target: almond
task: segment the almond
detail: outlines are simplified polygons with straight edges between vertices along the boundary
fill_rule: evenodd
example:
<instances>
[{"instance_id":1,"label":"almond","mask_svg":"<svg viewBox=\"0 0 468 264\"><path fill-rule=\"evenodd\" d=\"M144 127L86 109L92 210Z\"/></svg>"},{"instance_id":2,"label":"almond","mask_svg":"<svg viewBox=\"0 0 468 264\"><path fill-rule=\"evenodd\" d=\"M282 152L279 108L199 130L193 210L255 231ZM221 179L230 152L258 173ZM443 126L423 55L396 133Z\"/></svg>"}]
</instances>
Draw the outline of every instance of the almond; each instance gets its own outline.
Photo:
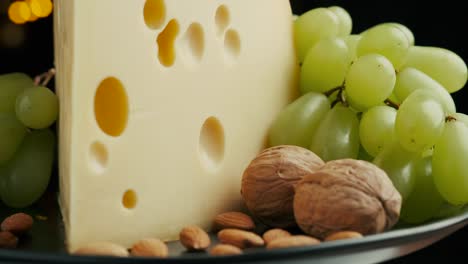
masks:
<instances>
[{"instance_id":1,"label":"almond","mask_svg":"<svg viewBox=\"0 0 468 264\"><path fill-rule=\"evenodd\" d=\"M131 255L133 256L146 257L156 257L163 258L168 257L169 253L169 251L167 245L162 241L158 239L154 238L146 238L148 239L143 239L134 244L131 249Z\"/></svg>"},{"instance_id":2,"label":"almond","mask_svg":"<svg viewBox=\"0 0 468 264\"><path fill-rule=\"evenodd\" d=\"M32 217L30 215L23 213L18 213L12 215L8 217L1 223L1 227L2 231L7 231L12 233L16 235L20 235L25 233L29 231L32 227L34 221Z\"/></svg>"},{"instance_id":3,"label":"almond","mask_svg":"<svg viewBox=\"0 0 468 264\"><path fill-rule=\"evenodd\" d=\"M252 232L242 230L234 229L224 229L218 233L218 239L224 244L228 244L233 245L242 249L252 247L260 247L264 246L264 242L262 238L256 234Z\"/></svg>"},{"instance_id":4,"label":"almond","mask_svg":"<svg viewBox=\"0 0 468 264\"><path fill-rule=\"evenodd\" d=\"M80 255L99 256L103 256L124 257L128 257L129 254L127 249L124 247L120 245L108 242L96 242L80 248L72 253L75 255Z\"/></svg>"},{"instance_id":5,"label":"almond","mask_svg":"<svg viewBox=\"0 0 468 264\"><path fill-rule=\"evenodd\" d=\"M3 249L13 249L17 247L18 243L18 239L15 235L10 232L6 231L2 231L4 232L0 232L0 248Z\"/></svg>"},{"instance_id":6,"label":"almond","mask_svg":"<svg viewBox=\"0 0 468 264\"><path fill-rule=\"evenodd\" d=\"M209 235L201 228L197 226L189 226L182 229L179 235L180 241L181 243L187 250L192 251L196 251L205 250L210 246L211 242Z\"/></svg>"},{"instance_id":7,"label":"almond","mask_svg":"<svg viewBox=\"0 0 468 264\"><path fill-rule=\"evenodd\" d=\"M282 237L274 240L270 242L267 246L268 249L286 248L295 247L305 246L316 245L322 243L318 239L311 237L303 235L294 235L296 236Z\"/></svg>"},{"instance_id":8,"label":"almond","mask_svg":"<svg viewBox=\"0 0 468 264\"><path fill-rule=\"evenodd\" d=\"M247 230L247 231L255 229L255 224L251 217L243 213L239 212L228 212L217 215L214 220L214 226L216 230L220 230L228 228L232 228L236 229Z\"/></svg>"},{"instance_id":9,"label":"almond","mask_svg":"<svg viewBox=\"0 0 468 264\"><path fill-rule=\"evenodd\" d=\"M345 239L362 238L363 236L361 233L353 231L339 231L328 235L325 239L325 241L332 241Z\"/></svg>"},{"instance_id":10,"label":"almond","mask_svg":"<svg viewBox=\"0 0 468 264\"><path fill-rule=\"evenodd\" d=\"M211 249L209 253L213 256L219 256L234 255L238 255L242 254L242 250L239 248L235 246L227 244L218 244Z\"/></svg>"},{"instance_id":11,"label":"almond","mask_svg":"<svg viewBox=\"0 0 468 264\"><path fill-rule=\"evenodd\" d=\"M279 238L284 237L289 237L292 235L287 231L282 229L277 228L269 230L263 234L263 238L265 242L265 243L269 244L272 241Z\"/></svg>"}]
</instances>

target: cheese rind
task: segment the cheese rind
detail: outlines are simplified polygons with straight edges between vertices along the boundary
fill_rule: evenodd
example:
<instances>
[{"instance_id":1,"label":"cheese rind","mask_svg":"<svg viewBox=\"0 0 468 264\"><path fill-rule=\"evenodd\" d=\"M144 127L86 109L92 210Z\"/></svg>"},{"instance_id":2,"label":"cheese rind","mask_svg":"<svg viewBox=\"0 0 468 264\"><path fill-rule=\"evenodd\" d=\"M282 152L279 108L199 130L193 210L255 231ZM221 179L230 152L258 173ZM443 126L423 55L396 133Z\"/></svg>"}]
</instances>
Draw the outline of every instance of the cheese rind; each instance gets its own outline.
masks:
<instances>
[{"instance_id":1,"label":"cheese rind","mask_svg":"<svg viewBox=\"0 0 468 264\"><path fill-rule=\"evenodd\" d=\"M165 16L163 25L157 29L146 26L144 14L145 0L56 0L55 5L55 33L57 89L61 105L59 129L60 202L65 225L67 244L70 251L95 241L110 241L127 246L144 237L155 237L165 240L176 239L180 230L186 225L197 224L208 230L216 213L236 209L241 204L240 177L249 162L265 145L269 127L280 110L296 96L298 66L294 52L291 11L288 0L184 1L180 0L158 1L164 4ZM98 123L103 103L111 114L127 115L109 122L126 122L112 125L123 125L121 133L110 133ZM95 98L99 85L108 78L116 79L125 90L122 96L109 89L108 100L101 101ZM221 5L228 14L221 29L215 14Z\"/></svg>"}]
</instances>

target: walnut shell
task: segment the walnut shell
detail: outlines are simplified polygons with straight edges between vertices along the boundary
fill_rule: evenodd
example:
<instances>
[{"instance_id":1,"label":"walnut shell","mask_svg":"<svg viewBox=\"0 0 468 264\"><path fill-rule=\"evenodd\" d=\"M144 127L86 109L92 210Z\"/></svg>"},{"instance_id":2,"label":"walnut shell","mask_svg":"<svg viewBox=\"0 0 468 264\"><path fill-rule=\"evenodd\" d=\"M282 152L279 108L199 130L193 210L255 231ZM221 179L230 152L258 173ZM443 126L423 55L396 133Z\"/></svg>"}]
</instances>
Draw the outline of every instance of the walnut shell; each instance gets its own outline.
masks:
<instances>
[{"instance_id":1,"label":"walnut shell","mask_svg":"<svg viewBox=\"0 0 468 264\"><path fill-rule=\"evenodd\" d=\"M294 202L294 211L296 220L300 228L308 234L322 239L334 232L343 230L359 232L364 235L379 233L391 228L398 220L401 208L402 198L385 172L371 162L351 159L344 159L327 162L321 169L306 176L297 186Z\"/></svg>"},{"instance_id":2,"label":"walnut shell","mask_svg":"<svg viewBox=\"0 0 468 264\"><path fill-rule=\"evenodd\" d=\"M271 227L285 228L289 227L296 226L293 210L294 189L296 185L304 176L313 172L325 164L315 153L307 149L301 147L289 145L283 145L266 149L259 154L250 164L244 172L242 179L241 193L248 209L258 220Z\"/></svg>"}]
</instances>

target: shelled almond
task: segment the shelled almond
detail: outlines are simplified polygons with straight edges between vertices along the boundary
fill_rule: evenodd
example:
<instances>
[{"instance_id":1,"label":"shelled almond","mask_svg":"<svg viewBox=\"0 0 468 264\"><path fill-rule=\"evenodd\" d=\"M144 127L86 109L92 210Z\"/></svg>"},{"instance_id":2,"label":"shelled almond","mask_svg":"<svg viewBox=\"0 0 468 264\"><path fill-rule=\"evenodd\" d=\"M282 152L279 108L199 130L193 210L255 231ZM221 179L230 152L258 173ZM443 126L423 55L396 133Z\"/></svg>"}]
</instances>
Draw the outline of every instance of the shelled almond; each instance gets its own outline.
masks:
<instances>
[{"instance_id":1,"label":"shelled almond","mask_svg":"<svg viewBox=\"0 0 468 264\"><path fill-rule=\"evenodd\" d=\"M219 244L215 246L210 250L209 254L213 256L221 256L234 255L238 255L242 254L242 250L239 248L235 246L227 244Z\"/></svg>"},{"instance_id":2,"label":"shelled almond","mask_svg":"<svg viewBox=\"0 0 468 264\"><path fill-rule=\"evenodd\" d=\"M308 246L317 245L321 243L321 241L320 240L309 236L301 235L294 235L296 236L282 237L278 238L268 243L267 248L268 249L288 248L293 247Z\"/></svg>"},{"instance_id":3,"label":"shelled almond","mask_svg":"<svg viewBox=\"0 0 468 264\"><path fill-rule=\"evenodd\" d=\"M188 250L191 251L196 251L205 250L210 246L211 242L211 240L207 232L205 231L201 228L197 226L188 226L184 228L180 232L179 236L181 244Z\"/></svg>"},{"instance_id":4,"label":"shelled almond","mask_svg":"<svg viewBox=\"0 0 468 264\"><path fill-rule=\"evenodd\" d=\"M227 212L225 213L219 214L219 215L215 217L214 222L215 229L219 230L223 229L230 228L245 230L249 231L255 229L255 224L251 217L248 215L244 213L240 212Z\"/></svg>"},{"instance_id":5,"label":"shelled almond","mask_svg":"<svg viewBox=\"0 0 468 264\"><path fill-rule=\"evenodd\" d=\"M1 230L10 232L16 235L21 235L29 231L32 227L34 222L33 218L29 215L24 213L16 213L4 219L2 223L1 224Z\"/></svg>"},{"instance_id":6,"label":"shelled almond","mask_svg":"<svg viewBox=\"0 0 468 264\"><path fill-rule=\"evenodd\" d=\"M263 238L266 244L268 244L272 241L279 238L286 237L290 237L291 235L291 233L285 230L276 228L275 229L271 229L267 231L263 234Z\"/></svg>"},{"instance_id":7,"label":"shelled almond","mask_svg":"<svg viewBox=\"0 0 468 264\"><path fill-rule=\"evenodd\" d=\"M264 246L264 240L258 235L252 232L236 229L224 229L218 233L218 238L221 243L233 245L242 249L246 248L255 247L260 247Z\"/></svg>"},{"instance_id":8,"label":"shelled almond","mask_svg":"<svg viewBox=\"0 0 468 264\"><path fill-rule=\"evenodd\" d=\"M354 231L340 231L331 234L324 239L324 241L331 241L349 239L362 238L363 236L362 234Z\"/></svg>"},{"instance_id":9,"label":"shelled almond","mask_svg":"<svg viewBox=\"0 0 468 264\"><path fill-rule=\"evenodd\" d=\"M18 243L18 237L17 237L13 234L10 232L6 231L2 231L1 233L0 231L0 249L13 249L17 247Z\"/></svg>"},{"instance_id":10,"label":"shelled almond","mask_svg":"<svg viewBox=\"0 0 468 264\"><path fill-rule=\"evenodd\" d=\"M34 220L30 215L23 213L16 213L5 218L0 225L1 229L0 236L0 249L13 249L17 247L19 242L19 237L30 231L33 225Z\"/></svg>"},{"instance_id":11,"label":"shelled almond","mask_svg":"<svg viewBox=\"0 0 468 264\"><path fill-rule=\"evenodd\" d=\"M147 238L139 241L134 244L131 249L130 252L132 256L143 257L154 257L163 258L168 257L169 253L169 250L166 244L162 241L158 239L154 238Z\"/></svg>"}]
</instances>

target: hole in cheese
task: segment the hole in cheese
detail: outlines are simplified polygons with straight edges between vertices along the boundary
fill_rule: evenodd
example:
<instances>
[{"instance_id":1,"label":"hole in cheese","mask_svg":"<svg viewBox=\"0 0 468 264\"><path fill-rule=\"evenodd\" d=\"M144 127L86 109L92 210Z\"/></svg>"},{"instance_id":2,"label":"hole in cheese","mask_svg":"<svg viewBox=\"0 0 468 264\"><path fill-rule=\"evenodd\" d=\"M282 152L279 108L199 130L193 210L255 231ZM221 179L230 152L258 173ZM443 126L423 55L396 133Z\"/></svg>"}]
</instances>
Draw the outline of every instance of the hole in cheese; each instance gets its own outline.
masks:
<instances>
[{"instance_id":1,"label":"hole in cheese","mask_svg":"<svg viewBox=\"0 0 468 264\"><path fill-rule=\"evenodd\" d=\"M166 15L166 9L165 4L163 0L147 0L144 6L143 14L144 16L144 20L147 26L152 29L159 29L164 23Z\"/></svg>"},{"instance_id":2,"label":"hole in cheese","mask_svg":"<svg viewBox=\"0 0 468 264\"><path fill-rule=\"evenodd\" d=\"M137 195L135 191L130 189L125 192L122 199L122 205L127 209L132 209L136 207L137 203Z\"/></svg>"},{"instance_id":3,"label":"hole in cheese","mask_svg":"<svg viewBox=\"0 0 468 264\"><path fill-rule=\"evenodd\" d=\"M219 120L215 117L209 117L204 123L201 130L199 140L199 151L200 159L204 166L210 169L214 169L217 168L224 158L225 142L224 130L222 125Z\"/></svg>"},{"instance_id":4,"label":"hole in cheese","mask_svg":"<svg viewBox=\"0 0 468 264\"><path fill-rule=\"evenodd\" d=\"M232 60L237 58L239 55L241 51L241 41L238 32L232 29L230 29L226 32L225 37L224 43L225 49L225 53L227 56L227 58Z\"/></svg>"},{"instance_id":5,"label":"hole in cheese","mask_svg":"<svg viewBox=\"0 0 468 264\"><path fill-rule=\"evenodd\" d=\"M188 28L185 34L184 39L185 53L187 58L194 62L200 62L203 57L205 48L205 44L204 33L202 26L198 23L192 23Z\"/></svg>"},{"instance_id":6,"label":"hole in cheese","mask_svg":"<svg viewBox=\"0 0 468 264\"><path fill-rule=\"evenodd\" d=\"M107 167L108 159L108 152L106 148L102 143L98 142L94 142L91 146L90 151L90 161L92 168L92 169L98 173L102 173L105 169Z\"/></svg>"},{"instance_id":7,"label":"hole in cheese","mask_svg":"<svg viewBox=\"0 0 468 264\"><path fill-rule=\"evenodd\" d=\"M157 38L158 50L158 57L161 64L167 67L172 66L175 60L176 55L175 50L175 41L177 36L179 32L179 25L176 19L172 19L168 24L163 31L159 34Z\"/></svg>"},{"instance_id":8,"label":"hole in cheese","mask_svg":"<svg viewBox=\"0 0 468 264\"><path fill-rule=\"evenodd\" d=\"M229 26L230 22L230 14L228 8L224 5L220 5L216 11L215 18L215 22L218 30L218 34L221 35L225 32L226 28Z\"/></svg>"},{"instance_id":9,"label":"hole in cheese","mask_svg":"<svg viewBox=\"0 0 468 264\"><path fill-rule=\"evenodd\" d=\"M102 81L97 88L94 100L94 111L96 120L98 125L103 132L111 136L120 136L126 128L128 117L128 100L126 92L121 82L117 79L113 77L109 77Z\"/></svg>"}]
</instances>

